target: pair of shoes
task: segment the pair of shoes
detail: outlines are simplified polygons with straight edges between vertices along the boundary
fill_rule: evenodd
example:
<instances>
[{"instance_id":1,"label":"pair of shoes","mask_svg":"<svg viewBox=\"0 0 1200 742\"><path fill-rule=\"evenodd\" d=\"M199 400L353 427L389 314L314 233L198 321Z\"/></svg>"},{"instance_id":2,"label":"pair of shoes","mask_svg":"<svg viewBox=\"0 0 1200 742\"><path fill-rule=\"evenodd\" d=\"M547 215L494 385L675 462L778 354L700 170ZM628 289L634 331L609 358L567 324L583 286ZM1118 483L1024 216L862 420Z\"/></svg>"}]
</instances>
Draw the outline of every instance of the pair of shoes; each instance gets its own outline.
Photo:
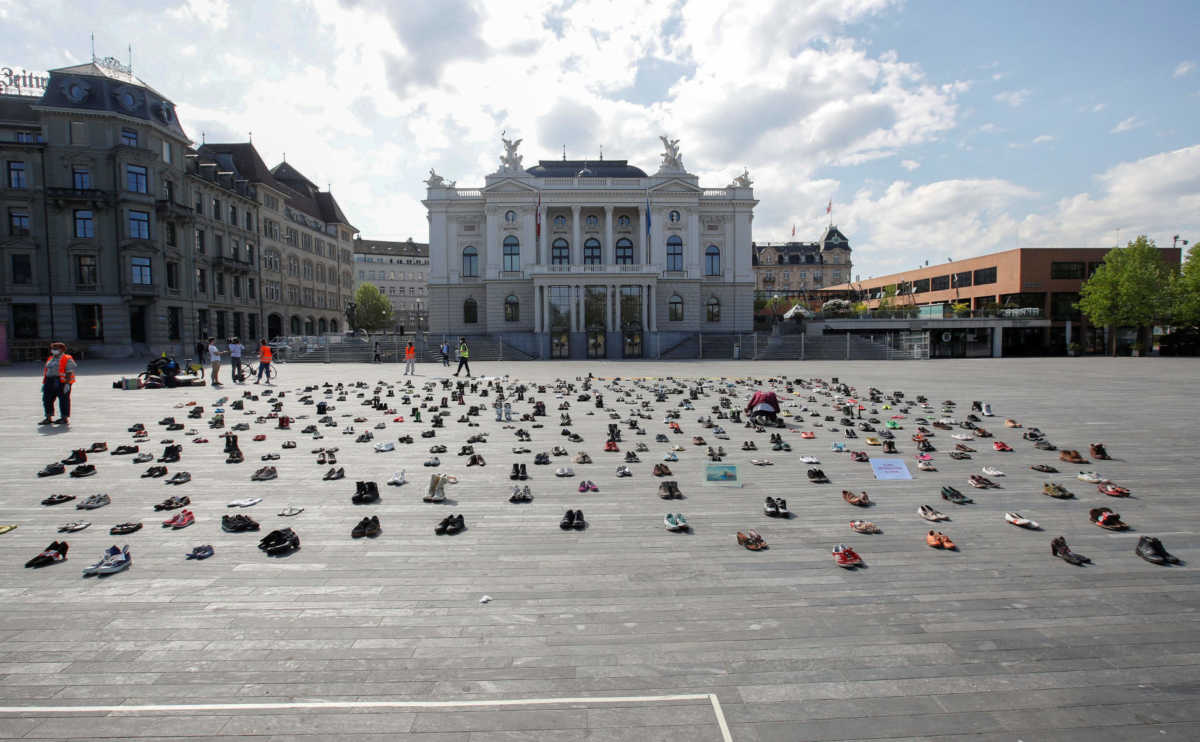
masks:
<instances>
[{"instance_id":1,"label":"pair of shoes","mask_svg":"<svg viewBox=\"0 0 1200 742\"><path fill-rule=\"evenodd\" d=\"M737 532L736 536L738 544L749 550L755 551L759 551L767 548L767 544L756 530L752 529L746 532Z\"/></svg>"},{"instance_id":2,"label":"pair of shoes","mask_svg":"<svg viewBox=\"0 0 1200 742\"><path fill-rule=\"evenodd\" d=\"M661 482L658 491L658 495L663 499L683 499L683 495L678 486L677 481L671 480Z\"/></svg>"},{"instance_id":3,"label":"pair of shoes","mask_svg":"<svg viewBox=\"0 0 1200 742\"><path fill-rule=\"evenodd\" d=\"M814 483L827 483L830 481L821 469L811 468L807 472L807 476L810 481Z\"/></svg>"},{"instance_id":4,"label":"pair of shoes","mask_svg":"<svg viewBox=\"0 0 1200 742\"><path fill-rule=\"evenodd\" d=\"M883 532L875 524L869 521L857 520L852 520L849 525L851 529L860 534L878 534Z\"/></svg>"},{"instance_id":5,"label":"pair of shoes","mask_svg":"<svg viewBox=\"0 0 1200 742\"><path fill-rule=\"evenodd\" d=\"M567 510L560 522L560 528L564 530L582 530L587 527L587 523L581 510Z\"/></svg>"},{"instance_id":6,"label":"pair of shoes","mask_svg":"<svg viewBox=\"0 0 1200 742\"><path fill-rule=\"evenodd\" d=\"M212 545L201 545L193 548L192 552L185 555L186 559L204 560L214 555L214 550Z\"/></svg>"},{"instance_id":7,"label":"pair of shoes","mask_svg":"<svg viewBox=\"0 0 1200 742\"><path fill-rule=\"evenodd\" d=\"M512 470L509 476L510 480L525 480L529 478L525 464L520 464L514 463L512 466Z\"/></svg>"},{"instance_id":8,"label":"pair of shoes","mask_svg":"<svg viewBox=\"0 0 1200 742\"><path fill-rule=\"evenodd\" d=\"M1090 520L1101 528L1117 531L1122 530L1126 530L1130 527L1120 519L1119 514L1106 507L1092 508L1089 513Z\"/></svg>"},{"instance_id":9,"label":"pair of shoes","mask_svg":"<svg viewBox=\"0 0 1200 742\"><path fill-rule=\"evenodd\" d=\"M290 527L273 531L259 541L258 547L269 555L280 555L298 549L300 545L300 540Z\"/></svg>"},{"instance_id":10,"label":"pair of shoes","mask_svg":"<svg viewBox=\"0 0 1200 742\"><path fill-rule=\"evenodd\" d=\"M25 567L30 568L40 568L55 563L63 561L67 558L68 543L55 541L50 544L47 548L25 563Z\"/></svg>"},{"instance_id":11,"label":"pair of shoes","mask_svg":"<svg viewBox=\"0 0 1200 742\"><path fill-rule=\"evenodd\" d=\"M791 514L785 499L781 498L773 498L769 496L765 498L764 507L765 514L772 517L778 517L789 518Z\"/></svg>"},{"instance_id":12,"label":"pair of shoes","mask_svg":"<svg viewBox=\"0 0 1200 742\"><path fill-rule=\"evenodd\" d=\"M574 477L574 471L569 467L561 467L555 470L555 475L559 477Z\"/></svg>"},{"instance_id":13,"label":"pair of shoes","mask_svg":"<svg viewBox=\"0 0 1200 742\"><path fill-rule=\"evenodd\" d=\"M589 480L581 480L578 487L578 491L582 493L591 492L598 492L599 490L598 486L593 482Z\"/></svg>"},{"instance_id":14,"label":"pair of shoes","mask_svg":"<svg viewBox=\"0 0 1200 742\"><path fill-rule=\"evenodd\" d=\"M533 496L530 489L527 485L523 487L514 484L512 493L509 499L509 503L520 504L532 502Z\"/></svg>"},{"instance_id":15,"label":"pair of shoes","mask_svg":"<svg viewBox=\"0 0 1200 742\"><path fill-rule=\"evenodd\" d=\"M378 516L365 517L352 529L351 536L356 539L366 537L374 538L378 536L382 530Z\"/></svg>"},{"instance_id":16,"label":"pair of shoes","mask_svg":"<svg viewBox=\"0 0 1200 742\"><path fill-rule=\"evenodd\" d=\"M869 495L864 491L857 495L848 490L843 490L842 493L843 499L848 503L855 506L866 507L872 505Z\"/></svg>"},{"instance_id":17,"label":"pair of shoes","mask_svg":"<svg viewBox=\"0 0 1200 742\"><path fill-rule=\"evenodd\" d=\"M393 486L400 486L407 483L406 474L406 470L402 470L393 474L391 478L390 477L386 484Z\"/></svg>"},{"instance_id":18,"label":"pair of shoes","mask_svg":"<svg viewBox=\"0 0 1200 742\"><path fill-rule=\"evenodd\" d=\"M1005 518L1006 522L1018 527L1026 528L1032 530L1040 530L1040 526L1037 522L1024 517L1019 513L1010 511L1005 513Z\"/></svg>"},{"instance_id":19,"label":"pair of shoes","mask_svg":"<svg viewBox=\"0 0 1200 742\"><path fill-rule=\"evenodd\" d=\"M1058 471L1055 467L1047 465L1041 464L1031 465L1031 470L1032 470L1044 473L1058 473Z\"/></svg>"},{"instance_id":20,"label":"pair of shoes","mask_svg":"<svg viewBox=\"0 0 1200 742\"><path fill-rule=\"evenodd\" d=\"M292 517L304 512L304 508L300 508L289 505L278 513L279 516L286 517Z\"/></svg>"},{"instance_id":21,"label":"pair of shoes","mask_svg":"<svg viewBox=\"0 0 1200 742\"><path fill-rule=\"evenodd\" d=\"M190 504L190 498L186 495L182 496L173 496L154 506L155 511L173 510L180 508Z\"/></svg>"},{"instance_id":22,"label":"pair of shoes","mask_svg":"<svg viewBox=\"0 0 1200 742\"><path fill-rule=\"evenodd\" d=\"M947 485L941 488L941 495L943 499L957 505L964 505L974 501L963 494L955 488Z\"/></svg>"},{"instance_id":23,"label":"pair of shoes","mask_svg":"<svg viewBox=\"0 0 1200 742\"><path fill-rule=\"evenodd\" d=\"M262 497L249 497L232 501L227 504L227 507L250 507L259 503L262 501Z\"/></svg>"},{"instance_id":24,"label":"pair of shoes","mask_svg":"<svg viewBox=\"0 0 1200 742\"><path fill-rule=\"evenodd\" d=\"M191 475L187 472L178 472L169 479L163 481L165 484L174 485L180 485L191 481Z\"/></svg>"},{"instance_id":25,"label":"pair of shoes","mask_svg":"<svg viewBox=\"0 0 1200 742\"><path fill-rule=\"evenodd\" d=\"M446 516L435 528L435 535L455 535L465 529L465 518L460 514Z\"/></svg>"},{"instance_id":26,"label":"pair of shoes","mask_svg":"<svg viewBox=\"0 0 1200 742\"><path fill-rule=\"evenodd\" d=\"M918 509L918 514L924 519L933 522L938 522L944 520L950 520L949 516L946 515L927 505L921 505Z\"/></svg>"},{"instance_id":27,"label":"pair of shoes","mask_svg":"<svg viewBox=\"0 0 1200 742\"><path fill-rule=\"evenodd\" d=\"M259 531L260 529L260 524L246 515L239 514L235 515L226 515L222 517L222 529L229 532Z\"/></svg>"},{"instance_id":28,"label":"pair of shoes","mask_svg":"<svg viewBox=\"0 0 1200 742\"><path fill-rule=\"evenodd\" d=\"M85 521L72 521L74 522L69 522L62 525L58 528L58 532L75 532L83 530L89 527L92 523Z\"/></svg>"},{"instance_id":29,"label":"pair of shoes","mask_svg":"<svg viewBox=\"0 0 1200 742\"><path fill-rule=\"evenodd\" d=\"M1069 499L1074 497L1073 493L1067 490L1061 484L1050 482L1043 484L1043 494L1058 499Z\"/></svg>"},{"instance_id":30,"label":"pair of shoes","mask_svg":"<svg viewBox=\"0 0 1200 742\"><path fill-rule=\"evenodd\" d=\"M252 475L251 480L254 481L266 481L278 478L277 477L277 471L275 467L271 466L261 468Z\"/></svg>"},{"instance_id":31,"label":"pair of shoes","mask_svg":"<svg viewBox=\"0 0 1200 742\"><path fill-rule=\"evenodd\" d=\"M956 550L956 546L952 540L940 531L936 532L931 530L927 533L926 540L928 546L935 548L940 548L950 550Z\"/></svg>"},{"instance_id":32,"label":"pair of shoes","mask_svg":"<svg viewBox=\"0 0 1200 742\"><path fill-rule=\"evenodd\" d=\"M107 505L111 503L111 497L107 494L102 493L90 496L76 505L77 509L96 509Z\"/></svg>"},{"instance_id":33,"label":"pair of shoes","mask_svg":"<svg viewBox=\"0 0 1200 742\"><path fill-rule=\"evenodd\" d=\"M330 468L328 472L323 476L323 480L329 481L342 479L345 475L344 468Z\"/></svg>"},{"instance_id":34,"label":"pair of shoes","mask_svg":"<svg viewBox=\"0 0 1200 742\"><path fill-rule=\"evenodd\" d=\"M80 478L92 476L96 473L96 469L94 465L90 464L83 464L78 466L70 472L69 476L76 478Z\"/></svg>"},{"instance_id":35,"label":"pair of shoes","mask_svg":"<svg viewBox=\"0 0 1200 742\"><path fill-rule=\"evenodd\" d=\"M352 498L352 504L368 504L379 501L380 497L376 481L358 481L356 484L356 491Z\"/></svg>"},{"instance_id":36,"label":"pair of shoes","mask_svg":"<svg viewBox=\"0 0 1200 742\"><path fill-rule=\"evenodd\" d=\"M852 548L844 544L839 544L832 548L832 555L837 566L850 569L863 565L863 560Z\"/></svg>"},{"instance_id":37,"label":"pair of shoes","mask_svg":"<svg viewBox=\"0 0 1200 742\"><path fill-rule=\"evenodd\" d=\"M75 499L76 496L64 494L53 494L42 500L40 504L47 506L55 505L70 501Z\"/></svg>"},{"instance_id":38,"label":"pair of shoes","mask_svg":"<svg viewBox=\"0 0 1200 742\"><path fill-rule=\"evenodd\" d=\"M628 466L622 465L618 465L616 469L616 477L631 477L633 476L632 472Z\"/></svg>"},{"instance_id":39,"label":"pair of shoes","mask_svg":"<svg viewBox=\"0 0 1200 742\"><path fill-rule=\"evenodd\" d=\"M122 548L113 545L106 550L99 561L85 568L82 572L83 576L112 574L128 568L132 563L132 558L127 545Z\"/></svg>"},{"instance_id":40,"label":"pair of shoes","mask_svg":"<svg viewBox=\"0 0 1200 742\"><path fill-rule=\"evenodd\" d=\"M659 477L671 476L672 473L669 467L664 464L655 464L653 468L653 475Z\"/></svg>"},{"instance_id":41,"label":"pair of shoes","mask_svg":"<svg viewBox=\"0 0 1200 742\"><path fill-rule=\"evenodd\" d=\"M184 509L168 520L163 521L162 526L176 529L180 529L189 526L195 522L195 517L191 510Z\"/></svg>"},{"instance_id":42,"label":"pair of shoes","mask_svg":"<svg viewBox=\"0 0 1200 742\"><path fill-rule=\"evenodd\" d=\"M664 518L664 526L668 531L677 532L682 532L690 529L690 525L682 513L667 513Z\"/></svg>"}]
</instances>

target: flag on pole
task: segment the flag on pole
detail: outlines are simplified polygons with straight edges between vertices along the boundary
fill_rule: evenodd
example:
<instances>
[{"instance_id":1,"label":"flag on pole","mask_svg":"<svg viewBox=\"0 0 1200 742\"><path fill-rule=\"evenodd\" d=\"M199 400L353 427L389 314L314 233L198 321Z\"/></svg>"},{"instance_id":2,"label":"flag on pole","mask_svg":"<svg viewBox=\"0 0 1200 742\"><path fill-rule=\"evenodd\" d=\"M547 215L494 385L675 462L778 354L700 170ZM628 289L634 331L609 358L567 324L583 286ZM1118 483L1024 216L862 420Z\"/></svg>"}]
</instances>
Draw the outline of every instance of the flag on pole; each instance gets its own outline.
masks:
<instances>
[{"instance_id":1,"label":"flag on pole","mask_svg":"<svg viewBox=\"0 0 1200 742\"><path fill-rule=\"evenodd\" d=\"M536 239L540 240L542 211L542 203L541 194L539 190L539 195L535 217L535 226L536 224L535 233Z\"/></svg>"},{"instance_id":2,"label":"flag on pole","mask_svg":"<svg viewBox=\"0 0 1200 742\"><path fill-rule=\"evenodd\" d=\"M831 215L832 204L832 200L830 199L827 205L826 213Z\"/></svg>"},{"instance_id":3,"label":"flag on pole","mask_svg":"<svg viewBox=\"0 0 1200 742\"><path fill-rule=\"evenodd\" d=\"M794 223L793 225L791 235L793 237L794 237L796 233L796 229Z\"/></svg>"},{"instance_id":4,"label":"flag on pole","mask_svg":"<svg viewBox=\"0 0 1200 742\"><path fill-rule=\"evenodd\" d=\"M646 235L648 239L651 234L651 216L650 203L647 195L646 206Z\"/></svg>"}]
</instances>

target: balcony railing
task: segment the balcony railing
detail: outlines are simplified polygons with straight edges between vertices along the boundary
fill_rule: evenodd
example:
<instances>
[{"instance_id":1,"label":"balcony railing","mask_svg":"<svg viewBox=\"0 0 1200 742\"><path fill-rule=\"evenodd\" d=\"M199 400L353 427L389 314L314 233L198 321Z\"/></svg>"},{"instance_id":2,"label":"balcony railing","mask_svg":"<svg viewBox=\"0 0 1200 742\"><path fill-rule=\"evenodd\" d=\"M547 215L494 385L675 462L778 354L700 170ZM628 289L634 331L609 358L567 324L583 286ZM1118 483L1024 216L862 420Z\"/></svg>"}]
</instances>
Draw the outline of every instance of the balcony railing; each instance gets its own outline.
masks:
<instances>
[{"instance_id":1,"label":"balcony railing","mask_svg":"<svg viewBox=\"0 0 1200 742\"><path fill-rule=\"evenodd\" d=\"M111 198L109 193L98 189L90 188L83 189L58 187L46 187L46 194L48 198L62 203L71 202L86 202L101 205L110 204Z\"/></svg>"},{"instance_id":2,"label":"balcony railing","mask_svg":"<svg viewBox=\"0 0 1200 742\"><path fill-rule=\"evenodd\" d=\"M526 270L527 274L535 275L554 274L586 274L605 273L657 275L662 272L660 267L652 264L557 264L531 266Z\"/></svg>"},{"instance_id":3,"label":"balcony railing","mask_svg":"<svg viewBox=\"0 0 1200 742\"><path fill-rule=\"evenodd\" d=\"M156 213L160 218L165 217L174 218L182 220L192 220L194 213L194 208L180 204L168 199L160 199L155 202Z\"/></svg>"}]
</instances>

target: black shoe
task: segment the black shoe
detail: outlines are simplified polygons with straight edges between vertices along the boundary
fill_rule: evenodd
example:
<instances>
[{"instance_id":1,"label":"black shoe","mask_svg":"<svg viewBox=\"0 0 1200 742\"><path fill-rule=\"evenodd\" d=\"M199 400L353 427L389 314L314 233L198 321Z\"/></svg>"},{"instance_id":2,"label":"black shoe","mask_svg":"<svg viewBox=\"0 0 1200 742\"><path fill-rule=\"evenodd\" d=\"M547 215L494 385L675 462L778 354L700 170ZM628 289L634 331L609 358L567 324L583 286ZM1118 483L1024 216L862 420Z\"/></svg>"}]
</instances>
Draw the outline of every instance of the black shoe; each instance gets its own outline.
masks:
<instances>
[{"instance_id":1,"label":"black shoe","mask_svg":"<svg viewBox=\"0 0 1200 742\"><path fill-rule=\"evenodd\" d=\"M512 470L510 474L510 480L518 480L520 477L520 469L519 464L515 463L512 466Z\"/></svg>"},{"instance_id":2,"label":"black shoe","mask_svg":"<svg viewBox=\"0 0 1200 742\"><path fill-rule=\"evenodd\" d=\"M260 530L260 526L257 522L245 515L239 514L237 515L227 515L222 517L222 528L227 531L232 532L255 531Z\"/></svg>"},{"instance_id":3,"label":"black shoe","mask_svg":"<svg viewBox=\"0 0 1200 742\"><path fill-rule=\"evenodd\" d=\"M351 536L355 539L364 537L366 534L367 527L370 522L371 518L364 517L352 530Z\"/></svg>"},{"instance_id":4,"label":"black shoe","mask_svg":"<svg viewBox=\"0 0 1200 742\"><path fill-rule=\"evenodd\" d=\"M90 464L82 464L71 471L70 476L77 478L88 477L94 475L96 472L95 466Z\"/></svg>"},{"instance_id":5,"label":"black shoe","mask_svg":"<svg viewBox=\"0 0 1200 742\"><path fill-rule=\"evenodd\" d=\"M435 526L435 535L442 535L446 534L449 527L454 518L453 516L447 516Z\"/></svg>"},{"instance_id":6,"label":"black shoe","mask_svg":"<svg viewBox=\"0 0 1200 742\"><path fill-rule=\"evenodd\" d=\"M42 470L38 472L38 477L44 477L58 475L65 473L66 470L64 465L58 462L50 463Z\"/></svg>"},{"instance_id":7,"label":"black shoe","mask_svg":"<svg viewBox=\"0 0 1200 742\"><path fill-rule=\"evenodd\" d=\"M38 426L44 426L51 425L53 421L49 416L38 422Z\"/></svg>"},{"instance_id":8,"label":"black shoe","mask_svg":"<svg viewBox=\"0 0 1200 742\"><path fill-rule=\"evenodd\" d=\"M374 538L380 535L382 531L380 521L378 516L372 516L368 521L365 528L365 534L367 537Z\"/></svg>"},{"instance_id":9,"label":"black shoe","mask_svg":"<svg viewBox=\"0 0 1200 742\"><path fill-rule=\"evenodd\" d=\"M113 526L110 530L110 535L126 535L137 531L142 528L142 522L128 522Z\"/></svg>"},{"instance_id":10,"label":"black shoe","mask_svg":"<svg viewBox=\"0 0 1200 742\"><path fill-rule=\"evenodd\" d=\"M50 506L59 504L70 501L75 499L75 496L63 494L54 494L40 501L42 505Z\"/></svg>"},{"instance_id":11,"label":"black shoe","mask_svg":"<svg viewBox=\"0 0 1200 742\"><path fill-rule=\"evenodd\" d=\"M465 529L465 518L460 514L450 516L445 533L448 535L453 535L458 533Z\"/></svg>"},{"instance_id":12,"label":"black shoe","mask_svg":"<svg viewBox=\"0 0 1200 742\"><path fill-rule=\"evenodd\" d=\"M74 465L81 464L87 461L87 455L85 449L75 449L68 458L61 460L61 463L65 465Z\"/></svg>"},{"instance_id":13,"label":"black shoe","mask_svg":"<svg viewBox=\"0 0 1200 742\"><path fill-rule=\"evenodd\" d=\"M564 530L569 530L573 528L575 523L575 510L567 510L560 522L560 528Z\"/></svg>"},{"instance_id":14,"label":"black shoe","mask_svg":"<svg viewBox=\"0 0 1200 742\"><path fill-rule=\"evenodd\" d=\"M582 510L576 510L573 524L574 530L583 530L587 525Z\"/></svg>"},{"instance_id":15,"label":"black shoe","mask_svg":"<svg viewBox=\"0 0 1200 742\"><path fill-rule=\"evenodd\" d=\"M526 480L529 478L526 465L522 463L519 467L519 480Z\"/></svg>"}]
</instances>

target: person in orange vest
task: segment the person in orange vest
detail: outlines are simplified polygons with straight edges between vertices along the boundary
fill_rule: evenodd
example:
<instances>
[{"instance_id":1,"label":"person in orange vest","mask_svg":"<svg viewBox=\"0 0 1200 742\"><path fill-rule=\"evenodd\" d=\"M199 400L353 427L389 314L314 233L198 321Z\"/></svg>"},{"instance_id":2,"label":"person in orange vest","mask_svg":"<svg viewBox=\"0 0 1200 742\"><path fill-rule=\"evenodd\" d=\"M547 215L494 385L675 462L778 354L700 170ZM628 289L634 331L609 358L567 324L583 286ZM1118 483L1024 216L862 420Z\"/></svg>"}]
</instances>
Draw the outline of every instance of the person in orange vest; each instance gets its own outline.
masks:
<instances>
[{"instance_id":1,"label":"person in orange vest","mask_svg":"<svg viewBox=\"0 0 1200 742\"><path fill-rule=\"evenodd\" d=\"M263 377L269 370L272 359L272 349L265 339L260 339L260 347L259 351L260 363L257 378L255 384L261 382ZM267 384L271 384L268 376Z\"/></svg>"},{"instance_id":2,"label":"person in orange vest","mask_svg":"<svg viewBox=\"0 0 1200 742\"><path fill-rule=\"evenodd\" d=\"M65 425L69 424L71 387L75 382L75 370L77 365L73 357L66 353L66 345L61 342L56 342L51 345L51 353L44 366L42 392L45 418L38 425L60 424ZM59 420L52 420L55 400L58 401L60 416Z\"/></svg>"},{"instance_id":3,"label":"person in orange vest","mask_svg":"<svg viewBox=\"0 0 1200 742\"><path fill-rule=\"evenodd\" d=\"M405 349L405 355L406 369L403 375L415 375L415 347L413 341L409 340Z\"/></svg>"}]
</instances>

